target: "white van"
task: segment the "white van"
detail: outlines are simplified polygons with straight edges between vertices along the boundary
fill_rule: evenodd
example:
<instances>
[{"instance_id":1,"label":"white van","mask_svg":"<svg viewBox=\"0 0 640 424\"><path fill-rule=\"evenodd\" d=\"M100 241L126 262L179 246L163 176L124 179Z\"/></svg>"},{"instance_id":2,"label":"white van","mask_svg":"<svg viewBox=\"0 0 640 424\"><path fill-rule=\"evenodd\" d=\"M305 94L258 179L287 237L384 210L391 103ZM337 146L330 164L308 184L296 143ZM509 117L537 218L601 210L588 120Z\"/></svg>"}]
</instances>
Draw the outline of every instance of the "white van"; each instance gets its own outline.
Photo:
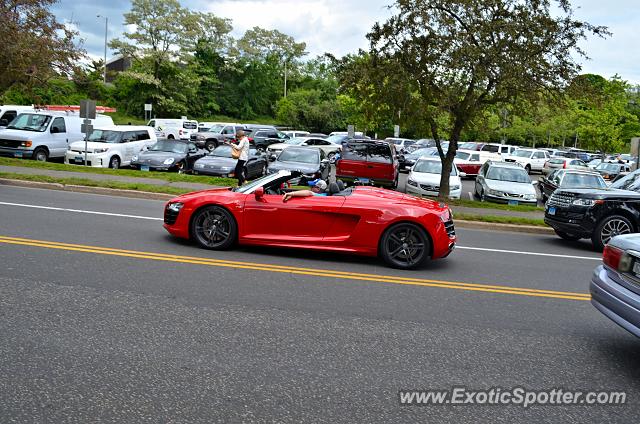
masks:
<instances>
[{"instance_id":1,"label":"white van","mask_svg":"<svg viewBox=\"0 0 640 424\"><path fill-rule=\"evenodd\" d=\"M77 140L84 139L84 135L81 131L82 120L77 112L64 112L43 111L31 113L21 113L13 120L7 128L0 130L0 155L22 158L31 158L42 161L55 157L64 157L68 148L69 143ZM94 126L102 126L113 125L112 117L98 114L92 122Z\"/></svg>"},{"instance_id":2,"label":"white van","mask_svg":"<svg viewBox=\"0 0 640 424\"><path fill-rule=\"evenodd\" d=\"M17 117L18 114L26 112L34 112L36 111L33 105L28 106L16 105L0 105L0 129L7 127L12 120Z\"/></svg>"},{"instance_id":3,"label":"white van","mask_svg":"<svg viewBox=\"0 0 640 424\"><path fill-rule=\"evenodd\" d=\"M88 139L86 156L87 166L117 169L122 166L129 166L133 156L158 142L153 128L146 126L116 125L102 127L93 129ZM65 164L84 165L85 157L85 140L72 142L69 146L65 156Z\"/></svg>"},{"instance_id":4,"label":"white van","mask_svg":"<svg viewBox=\"0 0 640 424\"><path fill-rule=\"evenodd\" d=\"M182 118L180 119L153 119L149 121L147 125L155 129L157 137L161 138L176 139L189 140L192 133L195 134L198 132L198 121Z\"/></svg>"}]
</instances>

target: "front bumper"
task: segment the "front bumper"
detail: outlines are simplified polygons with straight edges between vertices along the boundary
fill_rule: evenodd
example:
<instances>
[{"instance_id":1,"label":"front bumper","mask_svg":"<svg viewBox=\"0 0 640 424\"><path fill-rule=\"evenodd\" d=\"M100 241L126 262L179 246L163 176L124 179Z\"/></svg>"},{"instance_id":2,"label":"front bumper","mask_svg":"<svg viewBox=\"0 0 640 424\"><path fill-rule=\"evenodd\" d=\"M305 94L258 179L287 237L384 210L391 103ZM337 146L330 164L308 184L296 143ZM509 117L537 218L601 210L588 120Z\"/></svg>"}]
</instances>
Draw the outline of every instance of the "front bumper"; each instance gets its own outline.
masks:
<instances>
[{"instance_id":1,"label":"front bumper","mask_svg":"<svg viewBox=\"0 0 640 424\"><path fill-rule=\"evenodd\" d=\"M0 155L5 156L17 158L32 158L34 150L33 149L13 148L2 147L0 150Z\"/></svg>"},{"instance_id":2,"label":"front bumper","mask_svg":"<svg viewBox=\"0 0 640 424\"><path fill-rule=\"evenodd\" d=\"M421 187L411 186L413 185L406 184L406 193L413 194L423 196L437 197L439 195L439 191L432 190L428 190ZM449 198L454 199L460 199L462 190L460 187L459 189L455 190L450 190Z\"/></svg>"},{"instance_id":3,"label":"front bumper","mask_svg":"<svg viewBox=\"0 0 640 424\"><path fill-rule=\"evenodd\" d=\"M530 205L537 206L537 199L526 199L518 197L508 197L491 195L485 192L485 200L490 201L496 203L508 204L510 202L518 202L518 204Z\"/></svg>"},{"instance_id":4,"label":"front bumper","mask_svg":"<svg viewBox=\"0 0 640 424\"><path fill-rule=\"evenodd\" d=\"M609 277L607 269L603 265L599 265L594 271L590 285L591 299L592 304L603 314L622 327L636 336L640 338L640 296L615 281Z\"/></svg>"},{"instance_id":5,"label":"front bumper","mask_svg":"<svg viewBox=\"0 0 640 424\"><path fill-rule=\"evenodd\" d=\"M109 162L110 156L103 154L87 153L87 166L94 167L109 167ZM76 165L84 165L84 161L85 157L84 153L72 152L66 152L64 160L65 164Z\"/></svg>"},{"instance_id":6,"label":"front bumper","mask_svg":"<svg viewBox=\"0 0 640 424\"><path fill-rule=\"evenodd\" d=\"M555 229L567 233L581 236L584 238L590 238L595 227L595 221L588 219L584 213L576 212L566 209L556 208L556 215L550 215L547 208L545 212L544 220L546 224Z\"/></svg>"}]
</instances>

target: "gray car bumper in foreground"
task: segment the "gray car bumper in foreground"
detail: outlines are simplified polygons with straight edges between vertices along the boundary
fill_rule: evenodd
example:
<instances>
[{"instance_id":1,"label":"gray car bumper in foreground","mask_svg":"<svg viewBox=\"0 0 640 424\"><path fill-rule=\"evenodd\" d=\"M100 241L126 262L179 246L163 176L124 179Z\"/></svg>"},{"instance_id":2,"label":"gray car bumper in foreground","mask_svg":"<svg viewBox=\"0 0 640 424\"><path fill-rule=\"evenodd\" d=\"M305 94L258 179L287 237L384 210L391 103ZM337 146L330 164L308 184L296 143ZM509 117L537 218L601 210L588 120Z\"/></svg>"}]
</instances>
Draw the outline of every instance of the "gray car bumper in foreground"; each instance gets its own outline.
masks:
<instances>
[{"instance_id":1,"label":"gray car bumper in foreground","mask_svg":"<svg viewBox=\"0 0 640 424\"><path fill-rule=\"evenodd\" d=\"M605 267L601 265L594 270L590 286L591 300L592 304L601 312L616 323L639 338L640 336L640 295L634 293L610 278Z\"/></svg>"}]
</instances>

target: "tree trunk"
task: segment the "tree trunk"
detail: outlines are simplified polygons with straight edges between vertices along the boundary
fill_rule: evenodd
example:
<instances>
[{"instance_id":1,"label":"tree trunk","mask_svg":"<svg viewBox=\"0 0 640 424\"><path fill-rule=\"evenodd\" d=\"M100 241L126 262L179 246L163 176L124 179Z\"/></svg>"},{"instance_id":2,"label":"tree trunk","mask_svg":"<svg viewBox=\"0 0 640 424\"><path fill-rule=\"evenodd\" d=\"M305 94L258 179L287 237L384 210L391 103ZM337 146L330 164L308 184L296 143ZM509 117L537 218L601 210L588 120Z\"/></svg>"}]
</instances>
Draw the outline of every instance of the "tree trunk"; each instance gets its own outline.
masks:
<instances>
[{"instance_id":1,"label":"tree trunk","mask_svg":"<svg viewBox=\"0 0 640 424\"><path fill-rule=\"evenodd\" d=\"M442 160L442 169L439 192L438 199L440 200L444 200L448 199L450 190L450 175L454 165L453 162L457 151L459 138L462 130L463 124L457 120L452 131L447 152L444 156L444 160Z\"/></svg>"}]
</instances>

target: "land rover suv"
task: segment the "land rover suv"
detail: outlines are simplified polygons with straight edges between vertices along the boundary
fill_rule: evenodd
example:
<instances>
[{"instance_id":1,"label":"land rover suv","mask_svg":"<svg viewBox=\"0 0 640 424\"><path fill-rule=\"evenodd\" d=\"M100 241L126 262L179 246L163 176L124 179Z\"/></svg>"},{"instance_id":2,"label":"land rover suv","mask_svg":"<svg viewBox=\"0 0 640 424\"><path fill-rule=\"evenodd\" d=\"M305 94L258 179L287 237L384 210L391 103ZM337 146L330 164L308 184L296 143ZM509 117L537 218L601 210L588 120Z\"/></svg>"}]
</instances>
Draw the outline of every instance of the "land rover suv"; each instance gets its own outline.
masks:
<instances>
[{"instance_id":1,"label":"land rover suv","mask_svg":"<svg viewBox=\"0 0 640 424\"><path fill-rule=\"evenodd\" d=\"M612 237L618 235L638 232L640 228L640 169L616 182L606 189L558 189L551 196L545 206L545 222L553 228L557 235L566 240L591 239L595 249L602 250Z\"/></svg>"}]
</instances>

